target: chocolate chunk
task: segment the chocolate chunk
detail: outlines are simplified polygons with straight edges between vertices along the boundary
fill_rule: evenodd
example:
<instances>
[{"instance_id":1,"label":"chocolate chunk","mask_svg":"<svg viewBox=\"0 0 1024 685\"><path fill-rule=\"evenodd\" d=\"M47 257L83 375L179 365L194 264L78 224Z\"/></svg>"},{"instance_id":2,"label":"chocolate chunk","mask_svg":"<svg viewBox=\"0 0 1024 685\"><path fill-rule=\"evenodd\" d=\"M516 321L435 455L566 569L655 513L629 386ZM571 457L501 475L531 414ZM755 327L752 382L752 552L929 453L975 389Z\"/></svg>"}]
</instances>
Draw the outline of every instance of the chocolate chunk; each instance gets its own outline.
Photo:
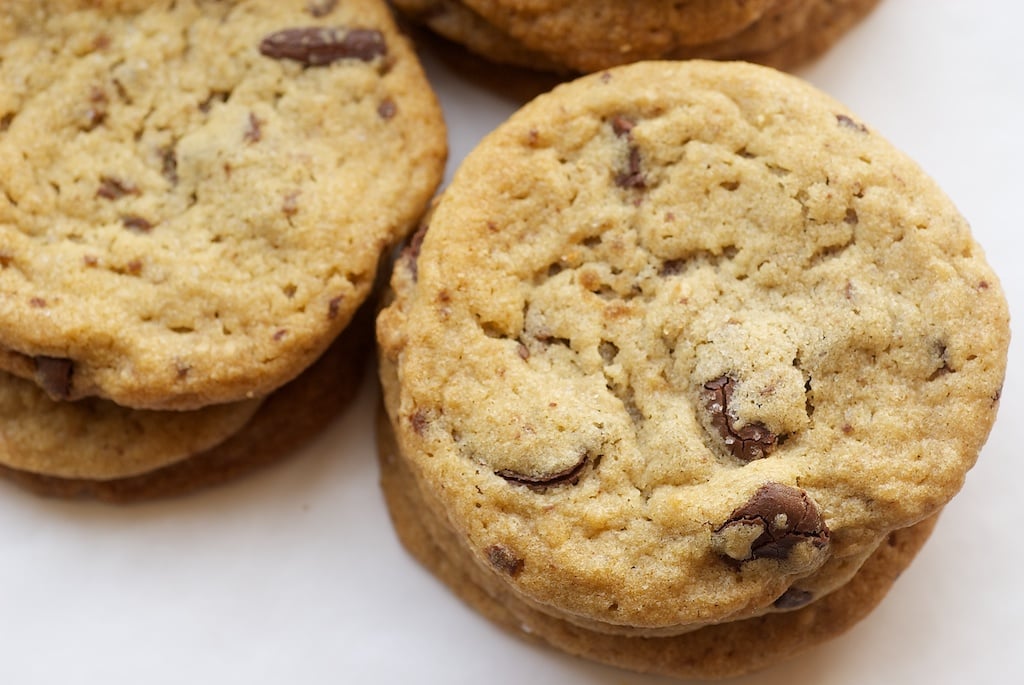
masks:
<instances>
[{"instance_id":1,"label":"chocolate chunk","mask_svg":"<svg viewBox=\"0 0 1024 685\"><path fill-rule=\"evenodd\" d=\"M411 426L417 435L422 436L429 422L429 418L426 412L422 409L418 409L409 416Z\"/></svg>"},{"instance_id":2,"label":"chocolate chunk","mask_svg":"<svg viewBox=\"0 0 1024 685\"><path fill-rule=\"evenodd\" d=\"M735 510L724 524L715 531L719 544L715 544L720 554L735 561L740 562L763 558L785 559L796 544L807 541L817 548L824 548L829 542L830 532L817 507L805 491L798 488L774 482L763 484L747 503ZM747 536L754 538L749 543L749 549L732 545L728 539L729 532L737 532L742 528L752 529Z\"/></svg>"},{"instance_id":3,"label":"chocolate chunk","mask_svg":"<svg viewBox=\"0 0 1024 685\"><path fill-rule=\"evenodd\" d=\"M417 262L421 247L429 226L428 222L422 222L410 238L407 244L402 251L402 256L409 270L414 281L418 280L418 273Z\"/></svg>"},{"instance_id":4,"label":"chocolate chunk","mask_svg":"<svg viewBox=\"0 0 1024 685\"><path fill-rule=\"evenodd\" d=\"M161 163L161 174L173 184L177 184L178 180L177 167L177 160L176 153L173 147L170 146L160 149Z\"/></svg>"},{"instance_id":5,"label":"chocolate chunk","mask_svg":"<svg viewBox=\"0 0 1024 685\"><path fill-rule=\"evenodd\" d=\"M727 375L704 384L704 397L706 409L710 412L712 425L718 430L731 454L735 457L747 462L766 457L777 444L778 437L761 423L749 423L740 428L736 428L736 419L729 414L729 406L735 381Z\"/></svg>"},{"instance_id":6,"label":"chocolate chunk","mask_svg":"<svg viewBox=\"0 0 1024 685\"><path fill-rule=\"evenodd\" d=\"M785 610L797 609L810 603L814 597L812 592L794 587L791 587L774 601L773 606L778 609Z\"/></svg>"},{"instance_id":7,"label":"chocolate chunk","mask_svg":"<svg viewBox=\"0 0 1024 685\"><path fill-rule=\"evenodd\" d=\"M331 299L328 304L328 319L332 320L337 318L340 310L340 306L344 296L339 295Z\"/></svg>"},{"instance_id":8,"label":"chocolate chunk","mask_svg":"<svg viewBox=\"0 0 1024 685\"><path fill-rule=\"evenodd\" d=\"M89 100L89 104L81 114L80 127L86 132L91 131L103 124L107 117L109 101L107 94L102 88L97 87L93 87L90 93Z\"/></svg>"},{"instance_id":9,"label":"chocolate chunk","mask_svg":"<svg viewBox=\"0 0 1024 685\"><path fill-rule=\"evenodd\" d=\"M383 100L382 100L378 106L377 111L378 115L381 119L388 120L392 119L397 114L397 104L392 99L388 98Z\"/></svg>"},{"instance_id":10,"label":"chocolate chunk","mask_svg":"<svg viewBox=\"0 0 1024 685\"><path fill-rule=\"evenodd\" d=\"M571 485L578 483L584 469L589 461L589 457L584 452L576 464L555 473L537 474L523 474L507 469L496 471L496 475L510 482L526 486L532 489L544 490L549 487L566 484Z\"/></svg>"},{"instance_id":11,"label":"chocolate chunk","mask_svg":"<svg viewBox=\"0 0 1024 685\"><path fill-rule=\"evenodd\" d=\"M122 216L122 222L125 227L134 231L142 233L147 233L153 228L153 224L145 218L133 215Z\"/></svg>"},{"instance_id":12,"label":"chocolate chunk","mask_svg":"<svg viewBox=\"0 0 1024 685\"><path fill-rule=\"evenodd\" d=\"M96 195L99 197L110 200L115 200L127 195L139 195L139 189L131 184L116 178L104 176L100 178L100 185Z\"/></svg>"},{"instance_id":13,"label":"chocolate chunk","mask_svg":"<svg viewBox=\"0 0 1024 685\"><path fill-rule=\"evenodd\" d=\"M268 35L260 42L259 51L265 56L275 59L290 59L311 67L327 65L345 59L356 59L367 62L386 54L386 47L383 35L379 31L367 29L348 29L314 26L309 27L284 29Z\"/></svg>"},{"instance_id":14,"label":"chocolate chunk","mask_svg":"<svg viewBox=\"0 0 1024 685\"><path fill-rule=\"evenodd\" d=\"M213 90L208 95L198 106L200 111L205 114L210 112L216 104L221 104L227 101L230 95L230 91L225 91Z\"/></svg>"},{"instance_id":15,"label":"chocolate chunk","mask_svg":"<svg viewBox=\"0 0 1024 685\"><path fill-rule=\"evenodd\" d=\"M498 570L510 576L517 576L523 569L526 563L509 549L502 545L492 545L485 550L489 562Z\"/></svg>"},{"instance_id":16,"label":"chocolate chunk","mask_svg":"<svg viewBox=\"0 0 1024 685\"><path fill-rule=\"evenodd\" d=\"M863 133L867 133L868 129L863 124L858 122L846 115L837 113L836 118L839 125Z\"/></svg>"},{"instance_id":17,"label":"chocolate chunk","mask_svg":"<svg viewBox=\"0 0 1024 685\"><path fill-rule=\"evenodd\" d=\"M74 370L74 364L72 360L65 358L39 356L34 358L36 370L36 381L53 400L67 400L71 397L72 378Z\"/></svg>"},{"instance_id":18,"label":"chocolate chunk","mask_svg":"<svg viewBox=\"0 0 1024 685\"><path fill-rule=\"evenodd\" d=\"M628 136L637 123L633 120L621 115L618 115L613 118L611 123L614 134L619 137Z\"/></svg>"},{"instance_id":19,"label":"chocolate chunk","mask_svg":"<svg viewBox=\"0 0 1024 685\"><path fill-rule=\"evenodd\" d=\"M615 184L620 187L626 189L642 189L646 187L646 181L641 166L641 159L639 150L635 147L630 147L629 151L627 171L620 173L615 179Z\"/></svg>"},{"instance_id":20,"label":"chocolate chunk","mask_svg":"<svg viewBox=\"0 0 1024 685\"><path fill-rule=\"evenodd\" d=\"M954 369L950 365L948 354L948 350L946 344L940 341L935 343L935 352L939 363L936 369L930 375L927 380L932 381L936 380L942 376L950 373L954 373Z\"/></svg>"}]
</instances>

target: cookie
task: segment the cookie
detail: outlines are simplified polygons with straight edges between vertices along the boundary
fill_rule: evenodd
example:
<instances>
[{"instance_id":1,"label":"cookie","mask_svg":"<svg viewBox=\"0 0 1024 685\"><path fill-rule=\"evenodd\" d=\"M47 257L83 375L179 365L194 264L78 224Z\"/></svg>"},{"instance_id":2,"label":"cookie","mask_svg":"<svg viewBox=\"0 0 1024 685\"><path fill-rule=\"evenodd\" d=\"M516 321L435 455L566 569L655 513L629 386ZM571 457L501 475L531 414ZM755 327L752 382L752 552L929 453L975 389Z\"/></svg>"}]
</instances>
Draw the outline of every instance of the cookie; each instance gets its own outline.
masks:
<instances>
[{"instance_id":1,"label":"cookie","mask_svg":"<svg viewBox=\"0 0 1024 685\"><path fill-rule=\"evenodd\" d=\"M408 16L449 40L459 43L471 51L495 62L538 70L566 73L595 71L642 59L708 59L731 60L742 59L788 70L797 68L823 53L877 4L879 0L777 0L755 21L735 34L704 43L666 46L659 53L648 52L641 56L628 51L598 57L566 48L561 40L530 48L490 23L463 3L456 0L397 0L393 3Z\"/></svg>"},{"instance_id":2,"label":"cookie","mask_svg":"<svg viewBox=\"0 0 1024 685\"><path fill-rule=\"evenodd\" d=\"M894 531L905 530L937 513L959 490L995 419L1009 338L1007 306L998 280L954 205L919 167L839 103L796 78L754 64L699 62L644 62L584 77L535 99L487 137L463 162L430 219L395 267L393 300L377 319L381 379L388 416L427 508L450 528L469 556L511 595L535 611L595 633L633 637L681 635L713 624L745 620L821 600L841 590Z\"/></svg>"},{"instance_id":3,"label":"cookie","mask_svg":"<svg viewBox=\"0 0 1024 685\"><path fill-rule=\"evenodd\" d=\"M370 293L380 256L413 227L442 176L447 144L441 111L410 46L381 0L272 0L118 2L29 0L9 3L0 31L7 39L0 44L0 245L0 368L33 381L58 400L95 396L135 409L188 410L263 396L295 377L323 352Z\"/></svg>"},{"instance_id":4,"label":"cookie","mask_svg":"<svg viewBox=\"0 0 1024 685\"><path fill-rule=\"evenodd\" d=\"M372 308L365 307L311 368L267 397L235 405L221 405L188 412L163 412L127 409L93 397L77 402L55 402L29 382L8 376L0 377L0 404L4 409L0 423L0 476L43 497L88 498L122 504L183 495L233 480L295 452L313 438L353 400L359 390L372 349ZM197 437L216 432L219 426L224 435L218 440L199 441Z\"/></svg>"},{"instance_id":5,"label":"cookie","mask_svg":"<svg viewBox=\"0 0 1024 685\"><path fill-rule=\"evenodd\" d=\"M762 16L777 0L698 0L682 3L669 0L655 0L642 3L619 0L600 2L584 0L461 0L465 5L528 49L544 52L556 48L562 55L572 55L582 71L592 71L623 62L658 58L681 46L701 44L725 38L741 31Z\"/></svg>"},{"instance_id":6,"label":"cookie","mask_svg":"<svg viewBox=\"0 0 1024 685\"><path fill-rule=\"evenodd\" d=\"M938 515L905 529L893 531L871 555L848 584L818 601L792 611L706 627L677 636L636 638L594 632L533 609L507 590L493 575L483 571L454 534L425 503L406 462L399 454L385 412L381 412L378 424L378 444L383 492L397 535L410 554L448 586L460 598L482 614L522 638L556 647L570 654L622 668L683 678L713 679L736 676L770 666L838 636L865 617L880 602L929 537Z\"/></svg>"},{"instance_id":7,"label":"cookie","mask_svg":"<svg viewBox=\"0 0 1024 685\"><path fill-rule=\"evenodd\" d=\"M484 57L493 62L542 71L563 72L568 71L565 66L541 53L527 48L489 23L458 0L392 0L393 5L412 21L425 26L438 35L461 45L473 53Z\"/></svg>"},{"instance_id":8,"label":"cookie","mask_svg":"<svg viewBox=\"0 0 1024 685\"><path fill-rule=\"evenodd\" d=\"M780 69L790 69L794 66L809 62L821 56L863 19L879 4L879 0L818 0L807 17L801 30L780 43L771 47L761 46L760 50L738 53L736 57Z\"/></svg>"}]
</instances>

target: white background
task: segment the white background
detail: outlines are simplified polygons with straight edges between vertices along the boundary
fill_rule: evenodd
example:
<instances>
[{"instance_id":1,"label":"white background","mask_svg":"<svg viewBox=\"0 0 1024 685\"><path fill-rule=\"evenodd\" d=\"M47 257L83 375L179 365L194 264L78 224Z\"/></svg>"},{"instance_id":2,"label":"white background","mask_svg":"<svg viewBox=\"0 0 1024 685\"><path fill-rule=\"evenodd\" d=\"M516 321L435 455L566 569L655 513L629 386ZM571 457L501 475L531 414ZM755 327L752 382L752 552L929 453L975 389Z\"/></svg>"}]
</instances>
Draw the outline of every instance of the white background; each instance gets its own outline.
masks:
<instances>
[{"instance_id":1,"label":"white background","mask_svg":"<svg viewBox=\"0 0 1024 685\"><path fill-rule=\"evenodd\" d=\"M125 508L39 499L0 482L0 683L469 683L583 683L648 685L667 682L586 663L520 641L476 617L398 547L378 489L372 430L377 391L368 375L361 400L311 446L285 463L234 484L188 498ZM1015 322L1024 321L1024 5L1011 0L885 0L876 12L823 58L799 74L844 102L868 124L920 162L940 183L968 218L1006 290ZM1014 339L999 418L979 462L924 550L878 609L845 636L781 666L735 681L742 684L1024 683L1024 496L1024 458L1017 433L1024 415L1024 335ZM524 101L521 87L500 89L501 70L482 80L468 75L431 50L423 58L444 103L451 134L451 170L479 139Z\"/></svg>"}]
</instances>

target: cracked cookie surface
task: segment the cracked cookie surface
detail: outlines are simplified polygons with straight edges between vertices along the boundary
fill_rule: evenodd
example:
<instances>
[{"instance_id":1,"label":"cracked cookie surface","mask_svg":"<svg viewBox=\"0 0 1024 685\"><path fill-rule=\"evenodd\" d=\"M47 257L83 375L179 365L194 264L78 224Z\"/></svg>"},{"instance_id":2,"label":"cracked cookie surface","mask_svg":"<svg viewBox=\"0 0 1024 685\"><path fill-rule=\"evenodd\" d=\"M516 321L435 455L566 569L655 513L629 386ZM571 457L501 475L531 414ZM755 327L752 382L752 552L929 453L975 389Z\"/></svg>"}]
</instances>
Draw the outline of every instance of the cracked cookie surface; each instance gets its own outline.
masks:
<instances>
[{"instance_id":1,"label":"cracked cookie surface","mask_svg":"<svg viewBox=\"0 0 1024 685\"><path fill-rule=\"evenodd\" d=\"M429 506L452 528L478 562L530 606L595 631L633 635L665 635L809 603L843 585L891 531L906 528L936 512L957 492L988 435L998 405L1009 335L1005 298L966 222L930 178L845 107L795 78L744 63L641 63L581 78L535 100L510 118L466 158L416 243L398 262L393 279L394 300L378 319L382 385L398 444Z\"/></svg>"},{"instance_id":2,"label":"cracked cookie surface","mask_svg":"<svg viewBox=\"0 0 1024 685\"><path fill-rule=\"evenodd\" d=\"M380 257L413 226L441 178L446 150L441 111L413 53L382 1L262 0L149 2L54 0L10 3L0 29L0 367L37 383L57 400L96 395L136 409L189 409L265 395L311 364L344 327L370 291Z\"/></svg>"}]
</instances>

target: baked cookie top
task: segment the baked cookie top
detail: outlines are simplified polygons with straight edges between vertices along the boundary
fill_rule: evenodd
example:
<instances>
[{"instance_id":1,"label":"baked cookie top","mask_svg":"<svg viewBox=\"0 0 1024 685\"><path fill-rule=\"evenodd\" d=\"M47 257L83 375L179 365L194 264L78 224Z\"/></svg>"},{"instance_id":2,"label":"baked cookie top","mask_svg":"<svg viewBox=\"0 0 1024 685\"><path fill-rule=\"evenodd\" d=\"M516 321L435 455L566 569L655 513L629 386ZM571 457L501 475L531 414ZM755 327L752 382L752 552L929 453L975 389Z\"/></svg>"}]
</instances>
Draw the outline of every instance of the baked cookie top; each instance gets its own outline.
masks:
<instances>
[{"instance_id":1,"label":"baked cookie top","mask_svg":"<svg viewBox=\"0 0 1024 685\"><path fill-rule=\"evenodd\" d=\"M665 57L680 47L717 41L737 33L758 19L773 5L783 0L650 0L640 3L630 0L608 0L601 2L586 0L462 0L463 4L527 48L546 54L563 54L574 68L590 71L621 63Z\"/></svg>"},{"instance_id":2,"label":"baked cookie top","mask_svg":"<svg viewBox=\"0 0 1024 685\"><path fill-rule=\"evenodd\" d=\"M446 151L445 130L439 106L406 39L397 32L386 5L378 0L190 0L143 2L35 1L11 2L0 24L0 274L0 367L37 381L58 400L97 395L134 408L185 409L265 394L298 374L322 352L369 293L380 257L413 226L442 177Z\"/></svg>"},{"instance_id":3,"label":"baked cookie top","mask_svg":"<svg viewBox=\"0 0 1024 685\"><path fill-rule=\"evenodd\" d=\"M1010 332L1005 298L962 216L926 173L840 104L794 77L743 63L654 63L625 66L565 84L525 106L467 156L422 234L407 249L393 276L394 300L377 320L385 398L400 446L429 501L464 539L475 555L533 605L588 627L665 634L764 612L802 579L865 557L892 531L908 527L937 511L959 490L995 419Z\"/></svg>"}]
</instances>

